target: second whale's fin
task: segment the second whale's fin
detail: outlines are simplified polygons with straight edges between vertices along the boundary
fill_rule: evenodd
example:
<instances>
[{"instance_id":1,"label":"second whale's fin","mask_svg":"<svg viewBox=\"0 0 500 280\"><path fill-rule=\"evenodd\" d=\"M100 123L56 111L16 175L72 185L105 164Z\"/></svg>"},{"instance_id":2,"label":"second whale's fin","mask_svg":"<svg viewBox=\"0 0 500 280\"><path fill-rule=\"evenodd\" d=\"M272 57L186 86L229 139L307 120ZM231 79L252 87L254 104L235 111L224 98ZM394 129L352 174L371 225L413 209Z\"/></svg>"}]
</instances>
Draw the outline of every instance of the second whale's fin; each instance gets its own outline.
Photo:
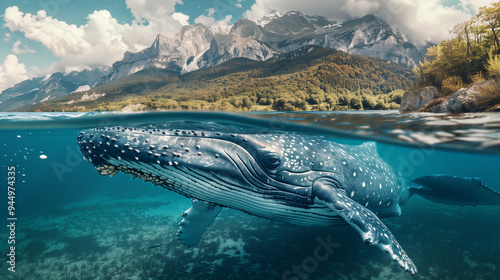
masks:
<instances>
[{"instance_id":1,"label":"second whale's fin","mask_svg":"<svg viewBox=\"0 0 500 280\"><path fill-rule=\"evenodd\" d=\"M337 188L326 179L317 179L313 185L313 193L315 201L324 204L337 213L341 217L360 234L366 245L374 245L391 256L398 264L412 275L417 273L417 268L390 231L376 215L371 211L350 198L341 189Z\"/></svg>"},{"instance_id":2,"label":"second whale's fin","mask_svg":"<svg viewBox=\"0 0 500 280\"><path fill-rule=\"evenodd\" d=\"M221 211L222 207L216 204L210 203L195 199L192 199L192 206L181 215L185 218L180 222L180 227L177 234L178 238L180 242L189 247L193 246L199 243L201 237L205 231L208 227Z\"/></svg>"},{"instance_id":3,"label":"second whale's fin","mask_svg":"<svg viewBox=\"0 0 500 280\"><path fill-rule=\"evenodd\" d=\"M416 194L430 201L443 204L464 206L495 205L500 205L500 194L482 183L482 178L462 177L447 175L427 175L411 181L418 186L410 187L411 194Z\"/></svg>"}]
</instances>

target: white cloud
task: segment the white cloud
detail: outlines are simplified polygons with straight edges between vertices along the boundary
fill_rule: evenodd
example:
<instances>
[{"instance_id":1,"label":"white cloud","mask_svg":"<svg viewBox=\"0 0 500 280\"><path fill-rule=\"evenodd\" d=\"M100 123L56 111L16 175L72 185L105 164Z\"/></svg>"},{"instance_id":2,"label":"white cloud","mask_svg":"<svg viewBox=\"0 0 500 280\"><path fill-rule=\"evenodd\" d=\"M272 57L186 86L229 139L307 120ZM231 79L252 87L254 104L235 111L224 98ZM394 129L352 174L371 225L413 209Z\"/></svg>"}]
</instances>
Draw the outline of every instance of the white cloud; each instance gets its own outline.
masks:
<instances>
[{"instance_id":1,"label":"white cloud","mask_svg":"<svg viewBox=\"0 0 500 280\"><path fill-rule=\"evenodd\" d=\"M242 8L242 5L238 3L234 5L236 8Z\"/></svg>"},{"instance_id":2,"label":"white cloud","mask_svg":"<svg viewBox=\"0 0 500 280\"><path fill-rule=\"evenodd\" d=\"M176 12L172 14L172 18L173 18L181 23L181 25L189 25L189 15L185 15L185 14L178 12Z\"/></svg>"},{"instance_id":3,"label":"white cloud","mask_svg":"<svg viewBox=\"0 0 500 280\"><path fill-rule=\"evenodd\" d=\"M83 29L79 29L76 25L70 25L47 16L46 12L42 10L35 15L29 14L23 14L17 6L7 8L4 15L5 25L7 27L12 31L20 31L24 33L26 38L38 41L42 43L57 56L63 57L71 53L81 53L84 49L91 46L87 43L79 39L84 36Z\"/></svg>"},{"instance_id":4,"label":"white cloud","mask_svg":"<svg viewBox=\"0 0 500 280\"><path fill-rule=\"evenodd\" d=\"M14 54L10 54L4 59L3 64L0 64L0 92L6 89L11 87L20 82L29 78L25 65L19 62L17 56L13 55Z\"/></svg>"},{"instance_id":5,"label":"white cloud","mask_svg":"<svg viewBox=\"0 0 500 280\"><path fill-rule=\"evenodd\" d=\"M216 11L215 8L211 7L212 8L207 9L207 14L208 16L212 16Z\"/></svg>"},{"instance_id":6,"label":"white cloud","mask_svg":"<svg viewBox=\"0 0 500 280\"><path fill-rule=\"evenodd\" d=\"M40 11L35 15L22 13L17 7L11 7L6 9L5 16L6 26L12 31L18 31L23 32L26 38L32 40L39 41L46 47L56 56L61 58L62 60L53 65L49 71L61 71L66 67L80 64L97 65L109 65L121 57L126 49L136 50L140 47L136 43L137 41L131 37L135 30L129 25L121 25L110 15L108 11L96 11L88 16L87 24L81 26L71 25L53 18L46 15L45 11ZM142 26L136 25L135 28L138 29Z\"/></svg>"},{"instance_id":7,"label":"white cloud","mask_svg":"<svg viewBox=\"0 0 500 280\"><path fill-rule=\"evenodd\" d=\"M34 53L37 52L29 48L20 41L18 40L14 43L12 51L15 55L16 54Z\"/></svg>"},{"instance_id":8,"label":"white cloud","mask_svg":"<svg viewBox=\"0 0 500 280\"><path fill-rule=\"evenodd\" d=\"M449 30L456 24L469 19L472 15L476 13L479 7L488 5L495 1L487 0L461 0L457 6L451 7L442 6L442 0L332 0L328 1L320 0L256 0L256 3L243 15L247 18L254 20L259 18L267 14L273 10L284 12L292 10L297 10L309 15L319 15L334 19L353 19L361 17L367 14L374 14L380 17L393 26L397 27L413 41L419 44L425 44L426 41L437 43L450 37Z\"/></svg>"},{"instance_id":9,"label":"white cloud","mask_svg":"<svg viewBox=\"0 0 500 280\"><path fill-rule=\"evenodd\" d=\"M378 1L368 0L348 0L346 1L342 1L344 2L340 9L348 13L350 17L356 18L361 17L372 12L373 11L378 11L380 8L380 4Z\"/></svg>"},{"instance_id":10,"label":"white cloud","mask_svg":"<svg viewBox=\"0 0 500 280\"><path fill-rule=\"evenodd\" d=\"M41 43L56 56L62 59L43 71L47 73L55 71L63 71L68 67L77 67L81 65L95 66L100 65L109 65L122 58L125 51L137 52L150 45L158 33L172 37L178 32L183 24L188 24L189 17L181 13L175 13L174 5L183 3L179 0L125 0L135 19L131 24L120 24L107 10L95 11L87 17L87 23L80 26L69 24L51 17L43 10L39 11L35 15L21 12L17 6L7 8L4 15L5 27L9 28L11 32L17 31L22 32L27 39L37 41Z\"/></svg>"},{"instance_id":11,"label":"white cloud","mask_svg":"<svg viewBox=\"0 0 500 280\"><path fill-rule=\"evenodd\" d=\"M131 12L138 22L149 24L149 28L154 29L156 33L161 33L167 36L173 36L180 29L179 22L170 16L175 12L175 4L183 4L181 0L125 0L126 3Z\"/></svg>"},{"instance_id":12,"label":"white cloud","mask_svg":"<svg viewBox=\"0 0 500 280\"><path fill-rule=\"evenodd\" d=\"M203 15L201 15L195 19L194 22L196 23L200 23L208 27L209 27L215 23L215 18Z\"/></svg>"},{"instance_id":13,"label":"white cloud","mask_svg":"<svg viewBox=\"0 0 500 280\"><path fill-rule=\"evenodd\" d=\"M229 24L232 19L232 15L228 15L223 19L218 22L221 22L229 26Z\"/></svg>"}]
</instances>

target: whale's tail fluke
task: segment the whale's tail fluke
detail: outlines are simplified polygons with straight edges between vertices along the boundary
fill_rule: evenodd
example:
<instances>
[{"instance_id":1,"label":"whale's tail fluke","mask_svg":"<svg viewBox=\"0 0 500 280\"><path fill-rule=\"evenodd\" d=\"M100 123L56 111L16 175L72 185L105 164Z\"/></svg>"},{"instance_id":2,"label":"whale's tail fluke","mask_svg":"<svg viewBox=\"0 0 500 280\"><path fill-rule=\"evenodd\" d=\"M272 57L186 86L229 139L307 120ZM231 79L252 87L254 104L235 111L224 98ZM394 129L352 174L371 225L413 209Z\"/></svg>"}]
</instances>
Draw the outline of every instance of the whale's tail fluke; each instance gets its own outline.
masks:
<instances>
[{"instance_id":1,"label":"whale's tail fluke","mask_svg":"<svg viewBox=\"0 0 500 280\"><path fill-rule=\"evenodd\" d=\"M411 181L416 185L410 188L411 194L416 194L430 201L443 204L465 206L476 206L483 205L487 206L492 205L500 205L500 194L482 183L482 178L464 177L460 177L448 175L427 175Z\"/></svg>"}]
</instances>

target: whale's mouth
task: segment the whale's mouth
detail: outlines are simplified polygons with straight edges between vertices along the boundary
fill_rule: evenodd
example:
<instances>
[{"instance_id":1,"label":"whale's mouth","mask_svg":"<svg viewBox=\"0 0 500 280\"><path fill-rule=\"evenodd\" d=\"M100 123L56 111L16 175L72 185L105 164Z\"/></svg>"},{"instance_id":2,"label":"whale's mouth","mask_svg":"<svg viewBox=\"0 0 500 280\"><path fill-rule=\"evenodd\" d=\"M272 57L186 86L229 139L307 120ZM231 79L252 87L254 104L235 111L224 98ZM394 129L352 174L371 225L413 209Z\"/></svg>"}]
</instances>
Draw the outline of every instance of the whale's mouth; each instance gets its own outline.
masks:
<instances>
[{"instance_id":1,"label":"whale's mouth","mask_svg":"<svg viewBox=\"0 0 500 280\"><path fill-rule=\"evenodd\" d=\"M104 165L96 167L98 174L105 176L113 177L120 172L131 175L132 179L139 178L146 182L150 182L156 186L161 186L167 188L172 186L175 182L170 179L166 177L157 175L153 173L146 171L142 171L134 168L128 165L117 165L119 166L103 164Z\"/></svg>"},{"instance_id":2,"label":"whale's mouth","mask_svg":"<svg viewBox=\"0 0 500 280\"><path fill-rule=\"evenodd\" d=\"M138 177L146 182L150 182L156 186L161 186L185 194L182 187L195 185L208 184L209 180L206 177L210 170L227 170L231 168L225 161L223 149L234 148L234 144L225 140L221 134L213 133L221 139L211 139L208 143L205 132L190 131L129 128L114 127L112 128L92 129L82 132L78 136L78 143L84 159L94 165L98 174L112 177L120 172L131 175L134 179Z\"/></svg>"},{"instance_id":3,"label":"whale's mouth","mask_svg":"<svg viewBox=\"0 0 500 280\"><path fill-rule=\"evenodd\" d=\"M104 165L96 168L98 174L105 176L108 175L112 177L118 173L119 171L123 171L124 166L117 166L119 167L112 165ZM138 176L140 174L135 174L135 176ZM134 173L136 173L135 171ZM131 172L130 174L132 174Z\"/></svg>"}]
</instances>

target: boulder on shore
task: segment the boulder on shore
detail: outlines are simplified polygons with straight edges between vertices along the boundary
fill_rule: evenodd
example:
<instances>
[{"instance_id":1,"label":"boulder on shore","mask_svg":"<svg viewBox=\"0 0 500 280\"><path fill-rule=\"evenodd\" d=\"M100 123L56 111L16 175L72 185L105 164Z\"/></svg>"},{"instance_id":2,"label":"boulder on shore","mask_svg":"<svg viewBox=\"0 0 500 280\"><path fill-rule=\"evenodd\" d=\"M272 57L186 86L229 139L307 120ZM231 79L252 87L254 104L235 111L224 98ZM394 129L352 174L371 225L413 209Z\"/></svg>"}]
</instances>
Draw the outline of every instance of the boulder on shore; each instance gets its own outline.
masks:
<instances>
[{"instance_id":1,"label":"boulder on shore","mask_svg":"<svg viewBox=\"0 0 500 280\"><path fill-rule=\"evenodd\" d=\"M499 111L500 99L500 93L499 80L495 79L490 79L485 81L479 82L471 85L466 88L462 88L450 95L444 97L440 95L436 87L427 87L422 89L405 92L401 100L400 113L413 112L455 113L494 111Z\"/></svg>"},{"instance_id":2,"label":"boulder on shore","mask_svg":"<svg viewBox=\"0 0 500 280\"><path fill-rule=\"evenodd\" d=\"M486 111L495 105L495 98L500 100L500 89L498 83L495 79L491 79L482 82L476 83L466 88L462 88L451 95L445 98L442 102L434 104L433 106L429 106L426 111L438 113L454 113L477 112Z\"/></svg>"},{"instance_id":3,"label":"boulder on shore","mask_svg":"<svg viewBox=\"0 0 500 280\"><path fill-rule=\"evenodd\" d=\"M431 102L436 99L440 97L439 92L437 88L433 86L429 86L422 89L408 91L403 94L400 107L400 112L402 113L413 112L417 112Z\"/></svg>"}]
</instances>

